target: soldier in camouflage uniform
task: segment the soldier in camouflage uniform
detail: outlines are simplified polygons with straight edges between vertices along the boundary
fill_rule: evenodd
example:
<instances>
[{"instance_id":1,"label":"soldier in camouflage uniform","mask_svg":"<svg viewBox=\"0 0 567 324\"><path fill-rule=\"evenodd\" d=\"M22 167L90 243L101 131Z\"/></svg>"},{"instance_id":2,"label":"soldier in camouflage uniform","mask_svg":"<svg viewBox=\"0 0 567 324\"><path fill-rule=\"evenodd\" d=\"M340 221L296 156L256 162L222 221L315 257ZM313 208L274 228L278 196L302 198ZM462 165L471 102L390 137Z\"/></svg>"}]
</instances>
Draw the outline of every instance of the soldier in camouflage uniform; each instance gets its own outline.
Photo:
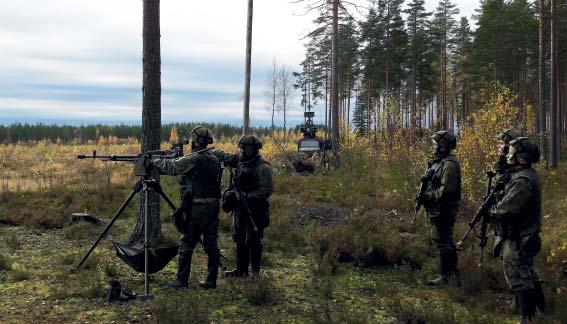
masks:
<instances>
[{"instance_id":1,"label":"soldier in camouflage uniform","mask_svg":"<svg viewBox=\"0 0 567 324\"><path fill-rule=\"evenodd\" d=\"M507 163L507 156L509 149L509 142L522 136L520 132L512 128L508 128L499 133L497 137L496 153L498 158L494 166L494 176L495 174L493 189L495 192L496 201L501 200L504 195L504 184L510 180L510 169L512 166ZM517 310L517 301L514 294L514 297L511 301L510 306L510 310L514 312ZM496 246L501 240L497 226L493 226L496 240L495 239Z\"/></svg>"},{"instance_id":2,"label":"soldier in camouflage uniform","mask_svg":"<svg viewBox=\"0 0 567 324\"><path fill-rule=\"evenodd\" d=\"M458 279L458 259L456 247L453 238L453 231L461 197L461 171L460 160L450 152L456 147L456 137L448 131L438 131L432 137L434 159L429 161L429 168L427 172L430 176L430 180L422 202L425 208L432 227L431 233L432 239L440 255L440 274L426 282L431 285L436 285L447 283L449 278Z\"/></svg>"},{"instance_id":3,"label":"soldier in camouflage uniform","mask_svg":"<svg viewBox=\"0 0 567 324\"><path fill-rule=\"evenodd\" d=\"M536 306L542 313L545 309L545 300L540 281L533 267L533 259L539 252L541 248L541 239L539 234L541 230L541 190L539 177L536 172L531 166L539 161L540 155L539 149L535 143L526 137L520 137L509 142L509 151L507 155L507 162L510 166L509 170L510 180L506 183L503 195L491 210L491 215L495 230L495 246L494 253L502 258L505 277L510 289L514 292L522 317L521 323L526 323L532 320L536 312Z\"/></svg>"},{"instance_id":4,"label":"soldier in camouflage uniform","mask_svg":"<svg viewBox=\"0 0 567 324\"><path fill-rule=\"evenodd\" d=\"M233 222L233 239L236 244L236 266L235 270L224 272L227 277L245 277L249 275L249 264L254 275L259 274L263 250L262 241L264 230L269 224L269 198L273 190L272 169L269 163L260 155L259 151L262 147L261 139L253 135L243 135L237 144L241 151L240 155L221 153L221 159L228 166L236 169L234 181L238 183L244 195L242 198L234 191L227 192L224 197L226 201L246 199L252 214L250 214L243 209L240 204L236 204ZM251 217L255 223L257 230L252 226Z\"/></svg>"},{"instance_id":5,"label":"soldier in camouflage uniform","mask_svg":"<svg viewBox=\"0 0 567 324\"><path fill-rule=\"evenodd\" d=\"M494 170L496 174L495 182L497 183L502 177L508 175L508 171L511 167L507 162L507 158L506 158L509 148L509 143L513 140L522 136L520 132L514 129L509 128L502 131L497 137L498 142L497 145L497 153L498 159L494 166Z\"/></svg>"},{"instance_id":6,"label":"soldier in camouflage uniform","mask_svg":"<svg viewBox=\"0 0 567 324\"><path fill-rule=\"evenodd\" d=\"M208 275L206 281L199 283L203 288L208 289L216 288L216 282L218 273L220 252L217 244L219 219L218 220L220 192L219 174L221 170L220 163L217 157L209 151L191 155L187 155L174 160L170 159L157 159L152 161L153 165L159 169L161 174L179 176L183 200L188 198L184 195L189 195L191 210L189 215L185 212L185 228L182 232L179 248L179 258L177 278L169 287L175 288L187 287L190 272L192 253L202 234L204 249L208 256ZM208 145L213 143L212 131L199 126L191 130L192 150L197 151L205 149Z\"/></svg>"}]
</instances>

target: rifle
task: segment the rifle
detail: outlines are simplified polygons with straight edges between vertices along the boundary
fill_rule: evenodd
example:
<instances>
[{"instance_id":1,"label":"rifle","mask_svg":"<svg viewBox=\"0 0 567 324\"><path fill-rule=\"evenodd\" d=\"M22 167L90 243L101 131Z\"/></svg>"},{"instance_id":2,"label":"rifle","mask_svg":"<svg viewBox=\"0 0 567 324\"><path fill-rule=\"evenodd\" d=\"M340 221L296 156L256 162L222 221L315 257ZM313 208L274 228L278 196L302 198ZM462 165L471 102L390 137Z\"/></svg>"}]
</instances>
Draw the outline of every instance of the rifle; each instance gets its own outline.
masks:
<instances>
[{"instance_id":1,"label":"rifle","mask_svg":"<svg viewBox=\"0 0 567 324\"><path fill-rule=\"evenodd\" d=\"M231 185L233 189L238 195L240 199L237 200L240 202L240 209L244 211L248 216L251 224L252 225L255 232L258 232L258 228L252 216L252 212L249 206L244 193L242 191L239 183L237 180L233 170L230 166L228 168L230 175L230 179Z\"/></svg>"},{"instance_id":2,"label":"rifle","mask_svg":"<svg viewBox=\"0 0 567 324\"><path fill-rule=\"evenodd\" d=\"M412 225L415 225L417 220L417 215L419 211L423 205L424 196L428 188L429 183L433 177L434 173L432 169L429 166L428 168L424 174L420 177L421 182L420 187L415 199L415 204L413 217L412 221Z\"/></svg>"},{"instance_id":3,"label":"rifle","mask_svg":"<svg viewBox=\"0 0 567 324\"><path fill-rule=\"evenodd\" d=\"M484 249L487 244L488 239L487 232L490 221L489 214L490 209L496 202L495 192L501 189L505 183L504 178L493 186L492 181L495 175L493 171L488 171L487 174L488 179L485 194L482 200L482 204L478 209L469 223L469 228L457 244L457 248L461 249L463 244L463 243L474 229L477 223L481 222L481 228L479 238L480 240L479 245L481 248L481 253L479 262L479 266L482 266L484 251Z\"/></svg>"}]
</instances>

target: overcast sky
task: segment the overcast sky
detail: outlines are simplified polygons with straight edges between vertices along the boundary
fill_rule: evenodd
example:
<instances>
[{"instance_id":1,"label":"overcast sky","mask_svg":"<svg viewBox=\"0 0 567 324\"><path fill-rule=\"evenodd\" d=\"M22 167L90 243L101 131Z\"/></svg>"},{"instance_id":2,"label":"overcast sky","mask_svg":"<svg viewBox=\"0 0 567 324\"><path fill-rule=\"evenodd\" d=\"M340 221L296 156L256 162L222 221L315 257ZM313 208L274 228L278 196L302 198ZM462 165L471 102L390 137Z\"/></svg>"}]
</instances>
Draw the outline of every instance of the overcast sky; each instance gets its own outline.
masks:
<instances>
[{"instance_id":1,"label":"overcast sky","mask_svg":"<svg viewBox=\"0 0 567 324\"><path fill-rule=\"evenodd\" d=\"M142 44L142 0L3 0L0 12L0 123L24 121L126 122L141 122ZM243 92L246 18L247 0L188 1L184 0L161 0L162 102L162 121L207 121L239 123L242 113L241 97ZM304 12L302 5L291 4L289 0L255 0L254 5L251 106L252 124L265 124L269 118L263 94L269 69L273 58L295 71L304 54L302 36L310 29L312 17L297 15ZM470 18L478 4L478 0L455 0L461 12ZM291 119L299 122L301 113L296 95L295 106ZM438 1L426 0L427 9L434 10ZM367 0L353 0L363 5Z\"/></svg>"}]
</instances>

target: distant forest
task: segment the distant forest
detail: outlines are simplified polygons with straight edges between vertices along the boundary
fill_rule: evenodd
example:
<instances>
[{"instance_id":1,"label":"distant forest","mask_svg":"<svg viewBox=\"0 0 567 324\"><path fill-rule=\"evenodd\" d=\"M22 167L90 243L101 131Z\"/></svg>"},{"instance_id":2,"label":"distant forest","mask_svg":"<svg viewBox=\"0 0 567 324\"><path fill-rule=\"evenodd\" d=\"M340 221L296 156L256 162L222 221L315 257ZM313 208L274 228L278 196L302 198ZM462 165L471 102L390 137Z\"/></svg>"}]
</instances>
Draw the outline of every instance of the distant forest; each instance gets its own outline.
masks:
<instances>
[{"instance_id":1,"label":"distant forest","mask_svg":"<svg viewBox=\"0 0 567 324\"><path fill-rule=\"evenodd\" d=\"M72 143L82 144L97 140L102 136L106 138L112 137L120 139L126 139L131 138L139 140L141 132L141 125L128 125L124 124L118 125L84 125L80 126L64 125L35 124L17 123L8 126L0 125L0 143L6 144L10 143L23 142L46 140L56 143L61 143L65 144ZM177 123L162 125L161 134L162 141L169 141L174 125L180 137L188 137L190 130L196 126L201 125L211 129L214 132L215 138L231 137L240 135L242 131L240 126L216 123ZM252 127L251 132L260 136L264 136L270 134L270 128L266 127Z\"/></svg>"}]
</instances>

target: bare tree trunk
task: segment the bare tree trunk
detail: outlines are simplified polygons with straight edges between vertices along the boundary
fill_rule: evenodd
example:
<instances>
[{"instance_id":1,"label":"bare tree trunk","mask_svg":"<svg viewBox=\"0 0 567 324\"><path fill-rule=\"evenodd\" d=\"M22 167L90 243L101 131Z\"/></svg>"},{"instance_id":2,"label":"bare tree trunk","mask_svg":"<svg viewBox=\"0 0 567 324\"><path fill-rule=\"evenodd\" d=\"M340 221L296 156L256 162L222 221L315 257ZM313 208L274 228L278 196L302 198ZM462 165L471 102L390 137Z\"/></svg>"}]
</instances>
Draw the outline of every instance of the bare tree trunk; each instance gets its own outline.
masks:
<instances>
[{"instance_id":1,"label":"bare tree trunk","mask_svg":"<svg viewBox=\"0 0 567 324\"><path fill-rule=\"evenodd\" d=\"M555 0L551 0L550 7L551 5L551 87L550 100L551 106L550 131L551 135L550 152L550 168L557 168L559 155L559 127L557 91L558 85L557 78L558 74L557 63L557 26L556 7Z\"/></svg>"},{"instance_id":2,"label":"bare tree trunk","mask_svg":"<svg viewBox=\"0 0 567 324\"><path fill-rule=\"evenodd\" d=\"M545 67L545 19L546 13L545 4L545 0L539 0L539 59L538 64L539 68L538 85L538 104L537 125L537 132L539 137L540 149L545 159L548 160L548 156L546 132L546 100L544 95L546 87L545 80L546 76Z\"/></svg>"},{"instance_id":3,"label":"bare tree trunk","mask_svg":"<svg viewBox=\"0 0 567 324\"><path fill-rule=\"evenodd\" d=\"M332 69L331 99L332 121L332 141L335 160L335 167L340 168L339 147L340 134L339 129L339 117L338 78L338 16L339 0L333 0L332 11L332 52L331 50L332 58Z\"/></svg>"},{"instance_id":4,"label":"bare tree trunk","mask_svg":"<svg viewBox=\"0 0 567 324\"><path fill-rule=\"evenodd\" d=\"M142 152L160 149L161 133L161 80L160 35L160 0L143 0L143 98L141 148ZM148 198L148 238L150 242L154 242L161 236L160 207L160 196L155 192L150 190ZM140 204L135 228L129 239L129 244L137 244L144 242L144 210L145 200L144 195L140 195ZM153 177L159 179L159 175L156 172Z\"/></svg>"},{"instance_id":5,"label":"bare tree trunk","mask_svg":"<svg viewBox=\"0 0 567 324\"><path fill-rule=\"evenodd\" d=\"M250 121L249 106L250 108L250 90L251 68L251 58L252 36L253 9L253 0L248 0L247 28L246 41L246 54L245 77L244 102L243 121L243 127L242 131L244 135L249 133Z\"/></svg>"},{"instance_id":6,"label":"bare tree trunk","mask_svg":"<svg viewBox=\"0 0 567 324\"><path fill-rule=\"evenodd\" d=\"M326 131L325 135L326 139L330 139L330 123L329 104L328 100L329 94L328 81L329 77L328 68L326 68L325 73L326 73L325 78L325 125Z\"/></svg>"},{"instance_id":7,"label":"bare tree trunk","mask_svg":"<svg viewBox=\"0 0 567 324\"><path fill-rule=\"evenodd\" d=\"M351 100L351 87L352 77L350 73L349 72L348 88L348 92L347 96L348 96L347 100L346 123L346 132L348 132L350 127L350 120Z\"/></svg>"}]
</instances>

